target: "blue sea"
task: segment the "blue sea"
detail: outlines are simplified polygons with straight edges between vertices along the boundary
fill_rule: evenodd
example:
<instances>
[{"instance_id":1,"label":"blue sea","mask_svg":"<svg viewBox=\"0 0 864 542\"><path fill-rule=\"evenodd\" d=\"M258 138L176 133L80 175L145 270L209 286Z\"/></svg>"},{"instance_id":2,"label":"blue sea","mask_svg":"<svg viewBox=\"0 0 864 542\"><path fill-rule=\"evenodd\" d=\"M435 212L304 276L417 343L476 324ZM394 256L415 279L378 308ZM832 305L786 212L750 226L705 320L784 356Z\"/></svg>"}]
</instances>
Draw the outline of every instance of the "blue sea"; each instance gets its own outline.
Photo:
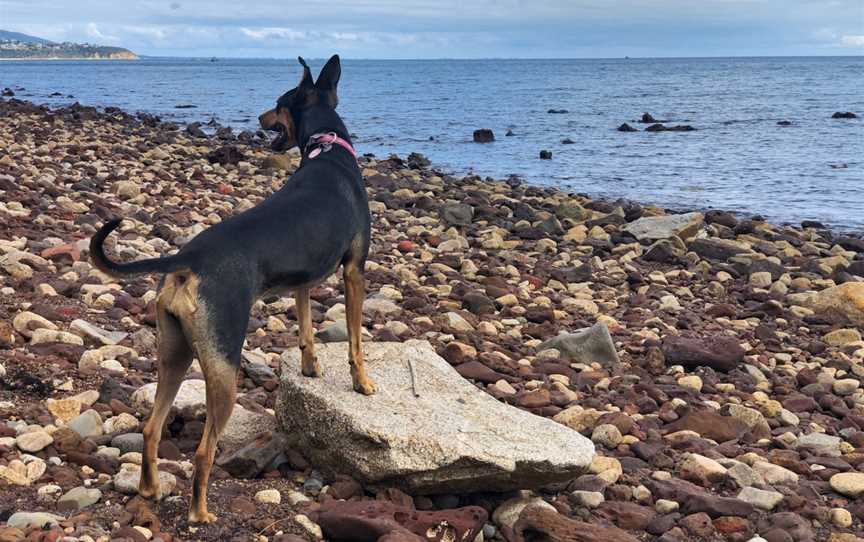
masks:
<instances>
[{"instance_id":1,"label":"blue sea","mask_svg":"<svg viewBox=\"0 0 864 542\"><path fill-rule=\"evenodd\" d=\"M864 57L808 58L614 59L598 60L429 60L405 61L343 60L339 109L355 139L357 150L381 157L420 151L446 172L458 174L474 173L501 179L515 174L528 182L596 196L630 199L677 209L724 209L790 223L814 219L847 232L864 230ZM215 119L240 129L256 128L256 116L273 105L277 96L297 83L301 69L295 60L181 59L155 58L136 61L36 61L0 63L0 87L22 88L16 97L46 104L80 103L154 113L180 122ZM643 130L646 125L634 122L646 111L669 124L692 124L696 132L624 133L615 130L623 121ZM496 141L488 144L472 143L472 132L479 127L493 129ZM863 118L852 120L830 119L835 111L853 111ZM553 151L553 160L539 160L540 149ZM323 60L310 62L316 74ZM777 121L790 121L792 126L779 126ZM192 105L196 108L176 109L176 105Z\"/></svg>"}]
</instances>

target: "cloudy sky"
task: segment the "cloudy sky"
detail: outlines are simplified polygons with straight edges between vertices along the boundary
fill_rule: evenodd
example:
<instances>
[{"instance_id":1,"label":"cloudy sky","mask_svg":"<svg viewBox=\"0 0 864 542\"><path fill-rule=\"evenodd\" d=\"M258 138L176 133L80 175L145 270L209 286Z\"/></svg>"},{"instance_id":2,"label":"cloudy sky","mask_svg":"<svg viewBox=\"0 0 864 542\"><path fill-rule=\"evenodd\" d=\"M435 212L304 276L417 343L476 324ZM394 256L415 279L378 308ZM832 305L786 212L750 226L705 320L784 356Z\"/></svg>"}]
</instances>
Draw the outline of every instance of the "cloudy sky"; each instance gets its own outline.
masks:
<instances>
[{"instance_id":1,"label":"cloudy sky","mask_svg":"<svg viewBox=\"0 0 864 542\"><path fill-rule=\"evenodd\" d=\"M50 39L123 46L143 55L287 58L297 56L321 57L336 51L349 58L604 57L786 55L864 55L864 0L329 0L325 1L259 0L0 0L0 29L23 32Z\"/></svg>"}]
</instances>

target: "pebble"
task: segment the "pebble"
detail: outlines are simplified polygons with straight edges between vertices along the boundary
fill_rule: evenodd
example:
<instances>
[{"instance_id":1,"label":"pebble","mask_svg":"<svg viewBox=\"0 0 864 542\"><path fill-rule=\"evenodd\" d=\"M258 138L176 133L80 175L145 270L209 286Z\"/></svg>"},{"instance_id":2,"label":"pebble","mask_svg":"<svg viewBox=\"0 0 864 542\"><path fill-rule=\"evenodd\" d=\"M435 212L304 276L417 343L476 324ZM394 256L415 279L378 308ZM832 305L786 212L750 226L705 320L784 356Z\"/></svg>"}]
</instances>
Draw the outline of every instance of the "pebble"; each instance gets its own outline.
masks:
<instances>
[{"instance_id":1,"label":"pebble","mask_svg":"<svg viewBox=\"0 0 864 542\"><path fill-rule=\"evenodd\" d=\"M602 445L610 449L617 447L621 442L623 437L619 429L615 425L607 424L603 424L595 427L592 434L591 439L594 442Z\"/></svg>"},{"instance_id":2,"label":"pebble","mask_svg":"<svg viewBox=\"0 0 864 542\"><path fill-rule=\"evenodd\" d=\"M76 487L67 492L58 499L57 504L58 510L65 511L77 511L88 507L98 502L102 495L100 489L89 489L85 487Z\"/></svg>"},{"instance_id":3,"label":"pebble","mask_svg":"<svg viewBox=\"0 0 864 542\"><path fill-rule=\"evenodd\" d=\"M737 497L738 499L751 504L763 510L770 511L774 509L783 499L783 494L773 491L762 490L752 487L745 487L739 493Z\"/></svg>"},{"instance_id":4,"label":"pebble","mask_svg":"<svg viewBox=\"0 0 864 542\"><path fill-rule=\"evenodd\" d=\"M864 473L855 472L835 473L829 480L830 487L836 492L842 495L853 498L857 498L864 495Z\"/></svg>"},{"instance_id":5,"label":"pebble","mask_svg":"<svg viewBox=\"0 0 864 542\"><path fill-rule=\"evenodd\" d=\"M101 417L97 411L90 409L81 414L68 422L68 427L74 431L82 438L96 437L103 434L103 425Z\"/></svg>"},{"instance_id":6,"label":"pebble","mask_svg":"<svg viewBox=\"0 0 864 542\"><path fill-rule=\"evenodd\" d=\"M281 495L278 489L266 489L259 491L255 494L255 500L262 503L273 504L281 504Z\"/></svg>"},{"instance_id":7,"label":"pebble","mask_svg":"<svg viewBox=\"0 0 864 542\"><path fill-rule=\"evenodd\" d=\"M123 464L120 470L113 478L113 486L116 491L129 495L137 494L141 471L141 466L133 464ZM163 498L173 493L177 483L176 477L170 473L159 469L158 476Z\"/></svg>"},{"instance_id":8,"label":"pebble","mask_svg":"<svg viewBox=\"0 0 864 542\"><path fill-rule=\"evenodd\" d=\"M15 442L16 446L22 451L32 453L38 452L54 442L53 437L43 430L38 430L21 434L16 437Z\"/></svg>"},{"instance_id":9,"label":"pebble","mask_svg":"<svg viewBox=\"0 0 864 542\"><path fill-rule=\"evenodd\" d=\"M587 491L580 491L578 490L571 493L571 496L576 503L587 508L596 508L606 500L601 492Z\"/></svg>"},{"instance_id":10,"label":"pebble","mask_svg":"<svg viewBox=\"0 0 864 542\"><path fill-rule=\"evenodd\" d=\"M655 503L655 510L659 513L665 515L674 512L678 510L680 506L678 502L670 500L662 499L658 499Z\"/></svg>"}]
</instances>

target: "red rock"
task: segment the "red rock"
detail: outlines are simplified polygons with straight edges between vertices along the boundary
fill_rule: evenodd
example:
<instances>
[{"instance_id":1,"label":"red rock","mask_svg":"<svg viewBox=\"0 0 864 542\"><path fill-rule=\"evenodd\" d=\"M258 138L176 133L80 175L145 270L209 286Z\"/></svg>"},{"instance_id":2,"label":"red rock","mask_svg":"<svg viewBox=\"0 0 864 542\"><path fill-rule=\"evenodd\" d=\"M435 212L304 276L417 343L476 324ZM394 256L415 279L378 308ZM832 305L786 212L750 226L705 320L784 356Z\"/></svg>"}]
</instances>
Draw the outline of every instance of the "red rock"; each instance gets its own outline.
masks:
<instances>
[{"instance_id":1,"label":"red rock","mask_svg":"<svg viewBox=\"0 0 864 542\"><path fill-rule=\"evenodd\" d=\"M251 517L255 515L257 508L254 502L247 498L243 497L234 497L229 504L229 508L232 513L243 516L249 516Z\"/></svg>"},{"instance_id":2,"label":"red rock","mask_svg":"<svg viewBox=\"0 0 864 542\"><path fill-rule=\"evenodd\" d=\"M233 194L234 190L233 186L224 183L220 183L218 189L219 194L228 195Z\"/></svg>"},{"instance_id":3,"label":"red rock","mask_svg":"<svg viewBox=\"0 0 864 542\"><path fill-rule=\"evenodd\" d=\"M41 257L51 260L56 260L61 256L67 256L74 262L80 261L81 257L80 251L75 242L48 248L41 252Z\"/></svg>"},{"instance_id":4,"label":"red rock","mask_svg":"<svg viewBox=\"0 0 864 542\"><path fill-rule=\"evenodd\" d=\"M404 253L412 252L415 248L414 244L409 240L401 240L397 245L397 251Z\"/></svg>"},{"instance_id":5,"label":"red rock","mask_svg":"<svg viewBox=\"0 0 864 542\"><path fill-rule=\"evenodd\" d=\"M481 531L488 517L486 511L476 506L432 512L419 511L384 501L338 501L333 500L322 503L320 510L311 513L310 517L320 525L326 538L333 541L370 542L380 542L386 535L390 541L420 541L425 540L436 542L447 540L473 540Z\"/></svg>"},{"instance_id":6,"label":"red rock","mask_svg":"<svg viewBox=\"0 0 864 542\"><path fill-rule=\"evenodd\" d=\"M352 497L362 495L363 491L361 486L357 481L350 477L346 476L340 476L331 484L327 493L336 499L346 500Z\"/></svg>"},{"instance_id":7,"label":"red rock","mask_svg":"<svg viewBox=\"0 0 864 542\"><path fill-rule=\"evenodd\" d=\"M733 370L743 359L745 353L738 340L734 338L722 336L704 337L686 337L671 335L664 338L662 349L668 364L678 364L688 367L696 367L703 366L710 367L716 370L727 372Z\"/></svg>"},{"instance_id":8,"label":"red rock","mask_svg":"<svg viewBox=\"0 0 864 542\"><path fill-rule=\"evenodd\" d=\"M477 355L477 350L473 346L456 341L452 341L447 344L442 355L442 357L452 365L458 365L475 359Z\"/></svg>"},{"instance_id":9,"label":"red rock","mask_svg":"<svg viewBox=\"0 0 864 542\"><path fill-rule=\"evenodd\" d=\"M485 383L494 383L502 379L512 382L517 381L518 379L499 373L487 367L483 364L477 361L470 361L456 366L456 371L464 378L474 380Z\"/></svg>"},{"instance_id":10,"label":"red rock","mask_svg":"<svg viewBox=\"0 0 864 542\"><path fill-rule=\"evenodd\" d=\"M721 443L738 439L746 433L749 429L745 422L736 418L721 415L709 410L691 412L674 422L664 427L665 432L670 433L685 430L694 431L704 438L708 438Z\"/></svg>"},{"instance_id":11,"label":"red rock","mask_svg":"<svg viewBox=\"0 0 864 542\"><path fill-rule=\"evenodd\" d=\"M560 514L545 507L535 506L525 508L514 525L512 541L517 542L526 542L530 540L548 540L552 542L638 542L638 540L624 531L615 527L604 526L572 520Z\"/></svg>"},{"instance_id":12,"label":"red rock","mask_svg":"<svg viewBox=\"0 0 864 542\"><path fill-rule=\"evenodd\" d=\"M528 392L520 393L517 399L517 404L524 408L532 409L545 407L551 404L551 399L549 390L545 389L538 389Z\"/></svg>"},{"instance_id":13,"label":"red rock","mask_svg":"<svg viewBox=\"0 0 864 542\"><path fill-rule=\"evenodd\" d=\"M712 535L715 530L710 517L703 512L702 512L686 516L679 521L679 525L694 536L706 538Z\"/></svg>"},{"instance_id":14,"label":"red rock","mask_svg":"<svg viewBox=\"0 0 864 542\"><path fill-rule=\"evenodd\" d=\"M599 514L609 520L614 522L621 528L629 530L644 530L656 515L656 512L651 508L633 503L613 501L606 501L599 506L597 510Z\"/></svg>"},{"instance_id":15,"label":"red rock","mask_svg":"<svg viewBox=\"0 0 864 542\"><path fill-rule=\"evenodd\" d=\"M723 516L714 520L713 523L715 529L722 534L729 534L750 531L750 525L748 519L734 516Z\"/></svg>"}]
</instances>

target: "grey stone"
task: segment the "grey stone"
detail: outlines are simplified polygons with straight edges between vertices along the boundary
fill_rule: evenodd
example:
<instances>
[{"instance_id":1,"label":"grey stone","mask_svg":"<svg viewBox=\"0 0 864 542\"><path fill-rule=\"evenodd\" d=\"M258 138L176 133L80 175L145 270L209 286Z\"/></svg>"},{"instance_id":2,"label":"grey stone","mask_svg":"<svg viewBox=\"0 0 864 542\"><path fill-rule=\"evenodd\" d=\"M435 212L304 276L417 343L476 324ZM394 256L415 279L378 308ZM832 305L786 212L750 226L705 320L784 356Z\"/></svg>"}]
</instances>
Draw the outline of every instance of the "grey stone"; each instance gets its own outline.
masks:
<instances>
[{"instance_id":1,"label":"grey stone","mask_svg":"<svg viewBox=\"0 0 864 542\"><path fill-rule=\"evenodd\" d=\"M763 510L769 511L774 509L784 498L781 493L774 491L761 490L753 487L744 487L738 495L737 498L754 506Z\"/></svg>"},{"instance_id":2,"label":"grey stone","mask_svg":"<svg viewBox=\"0 0 864 542\"><path fill-rule=\"evenodd\" d=\"M206 413L206 385L204 380L198 379L188 379L183 381L172 406L172 411L179 413L183 418L188 419L204 418ZM141 387L132 394L132 405L142 413L148 414L152 408L155 398L157 383L153 382Z\"/></svg>"},{"instance_id":3,"label":"grey stone","mask_svg":"<svg viewBox=\"0 0 864 542\"><path fill-rule=\"evenodd\" d=\"M232 475L239 478L254 478L259 474L280 454L287 444L285 436L279 433L267 432L259 436L247 444L222 455L217 459L216 463Z\"/></svg>"},{"instance_id":4,"label":"grey stone","mask_svg":"<svg viewBox=\"0 0 864 542\"><path fill-rule=\"evenodd\" d=\"M574 333L562 334L547 340L538 347L538 351L549 349L556 349L565 357L577 362L588 363L597 362L605 366L619 363L619 358L610 334L607 327L601 321L591 327Z\"/></svg>"},{"instance_id":5,"label":"grey stone","mask_svg":"<svg viewBox=\"0 0 864 542\"><path fill-rule=\"evenodd\" d=\"M470 224L473 218L474 210L470 205L458 203L454 203L450 204L444 204L439 209L439 214L442 220L449 225L464 226Z\"/></svg>"},{"instance_id":6,"label":"grey stone","mask_svg":"<svg viewBox=\"0 0 864 542\"><path fill-rule=\"evenodd\" d=\"M265 382L276 379L276 375L272 368L263 363L248 363L243 365L244 371L255 384L260 386L264 384Z\"/></svg>"},{"instance_id":7,"label":"grey stone","mask_svg":"<svg viewBox=\"0 0 864 542\"><path fill-rule=\"evenodd\" d=\"M140 480L141 470L140 465L130 464L123 464L120 471L114 475L113 484L115 490L121 493L131 495L137 494ZM159 470L158 475L162 497L168 496L175 490L177 483L177 479L172 473Z\"/></svg>"},{"instance_id":8,"label":"grey stone","mask_svg":"<svg viewBox=\"0 0 864 542\"><path fill-rule=\"evenodd\" d=\"M282 355L283 367L277 416L284 430L297 436L313 462L327 472L343 472L368 485L394 485L416 494L498 491L539 486L576 477L587 469L593 458L594 446L587 438L564 426L497 401L467 382L424 340L401 343L365 343L366 369L379 390L370 397L354 392L346 362L349 346L344 343L323 344L316 353L325 373L322 378L305 378L295 368L300 365L298 348L287 351ZM408 362L413 362L419 397L415 397Z\"/></svg>"},{"instance_id":9,"label":"grey stone","mask_svg":"<svg viewBox=\"0 0 864 542\"><path fill-rule=\"evenodd\" d=\"M842 455L840 450L841 440L839 437L829 435L822 433L811 433L806 435L799 437L795 445L796 449L801 450L808 451L815 455L833 457L838 457Z\"/></svg>"},{"instance_id":10,"label":"grey stone","mask_svg":"<svg viewBox=\"0 0 864 542\"><path fill-rule=\"evenodd\" d=\"M68 427L76 432L81 438L87 438L99 436L103 434L103 425L101 417L97 411L91 409L82 413L74 418L68 423Z\"/></svg>"},{"instance_id":11,"label":"grey stone","mask_svg":"<svg viewBox=\"0 0 864 542\"><path fill-rule=\"evenodd\" d=\"M57 505L58 510L63 511L78 511L94 504L100 500L101 496L101 490L93 488L92 489L81 486L72 489L59 498Z\"/></svg>"},{"instance_id":12,"label":"grey stone","mask_svg":"<svg viewBox=\"0 0 864 542\"><path fill-rule=\"evenodd\" d=\"M728 477L733 480L738 487L743 488L763 484L764 480L749 466L744 463L736 462L737 463L727 470Z\"/></svg>"},{"instance_id":13,"label":"grey stone","mask_svg":"<svg viewBox=\"0 0 864 542\"><path fill-rule=\"evenodd\" d=\"M343 342L348 340L347 324L346 324L345 320L339 320L325 328L316 332L315 336L321 341L325 343L336 342Z\"/></svg>"},{"instance_id":14,"label":"grey stone","mask_svg":"<svg viewBox=\"0 0 864 542\"><path fill-rule=\"evenodd\" d=\"M104 345L116 345L129 335L125 332L104 330L90 323L80 319L76 319L71 322L70 329L84 336L100 342Z\"/></svg>"},{"instance_id":15,"label":"grey stone","mask_svg":"<svg viewBox=\"0 0 864 542\"><path fill-rule=\"evenodd\" d=\"M684 239L690 238L697 234L704 222L704 214L697 212L683 214L648 217L640 218L626 225L623 229L641 241L645 240L652 241L678 236Z\"/></svg>"},{"instance_id":16,"label":"grey stone","mask_svg":"<svg viewBox=\"0 0 864 542\"><path fill-rule=\"evenodd\" d=\"M274 416L263 412L256 412L249 410L238 404L234 408L228 422L219 439L219 448L226 450L230 450L250 441L262 433L274 430L277 424Z\"/></svg>"},{"instance_id":17,"label":"grey stone","mask_svg":"<svg viewBox=\"0 0 864 542\"><path fill-rule=\"evenodd\" d=\"M111 440L111 446L120 450L121 453L136 452L143 453L144 443L143 434L139 433L129 433L125 434L122 434L115 437Z\"/></svg>"}]
</instances>

